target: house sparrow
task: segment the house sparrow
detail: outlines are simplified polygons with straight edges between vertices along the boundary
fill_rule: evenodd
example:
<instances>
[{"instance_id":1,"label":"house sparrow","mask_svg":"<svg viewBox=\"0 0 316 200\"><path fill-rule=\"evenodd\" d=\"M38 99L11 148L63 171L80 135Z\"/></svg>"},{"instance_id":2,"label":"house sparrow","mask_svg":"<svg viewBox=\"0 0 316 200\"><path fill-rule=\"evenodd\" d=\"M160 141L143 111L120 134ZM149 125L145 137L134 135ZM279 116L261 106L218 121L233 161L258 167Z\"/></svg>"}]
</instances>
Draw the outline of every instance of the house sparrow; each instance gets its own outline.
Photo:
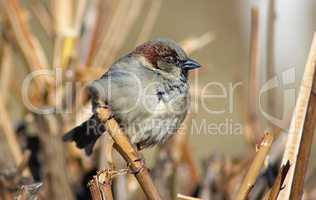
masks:
<instances>
[{"instance_id":1,"label":"house sparrow","mask_svg":"<svg viewBox=\"0 0 316 200\"><path fill-rule=\"evenodd\" d=\"M108 105L120 126L129 137L132 143L140 150L144 148L163 143L178 129L186 116L190 100L188 92L188 71L192 69L199 68L200 64L189 58L181 47L174 41L167 39L156 39L147 42L137 47L130 53L117 60L104 75L87 86L87 90L91 97L93 111L94 113L90 118L79 126L69 131L63 138L64 141L74 141L78 148L83 148L88 155L92 154L93 147L96 141L105 131L105 127L97 117L96 110L99 106Z\"/></svg>"}]
</instances>

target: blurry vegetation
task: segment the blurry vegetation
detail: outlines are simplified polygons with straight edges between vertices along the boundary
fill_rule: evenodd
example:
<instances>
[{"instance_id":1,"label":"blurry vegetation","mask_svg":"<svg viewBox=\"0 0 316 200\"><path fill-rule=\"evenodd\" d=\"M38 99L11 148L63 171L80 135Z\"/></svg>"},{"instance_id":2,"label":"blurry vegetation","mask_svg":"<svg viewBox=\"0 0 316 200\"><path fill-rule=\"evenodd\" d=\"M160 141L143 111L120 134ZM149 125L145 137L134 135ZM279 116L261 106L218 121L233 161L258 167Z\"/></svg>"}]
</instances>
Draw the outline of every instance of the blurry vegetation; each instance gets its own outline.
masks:
<instances>
[{"instance_id":1,"label":"blurry vegetation","mask_svg":"<svg viewBox=\"0 0 316 200\"><path fill-rule=\"evenodd\" d=\"M117 170L127 167L117 153L112 151L110 136L104 136L99 143L92 157L87 157L72 144L64 144L60 139L65 131L82 121L89 115L90 109L84 87L86 83L101 76L114 60L135 46L156 36L169 37L178 41L188 53L202 61L204 68L197 74L191 75L193 103L201 104L201 87L212 81L243 83L229 99L206 102L217 108L226 108L224 115L209 114L204 109L192 110L185 122L185 129L165 145L145 153L145 157L150 167L150 174L156 187L163 199L254 199L299 198L305 189L305 199L315 199L316 194L315 169L310 168L310 173L306 174L315 124L315 66L316 44L314 39L301 84L308 87L300 89L296 112L288 116L289 131L292 135L287 142L287 131L262 119L257 105L261 78L269 79L276 73L275 37L277 11L274 0L267 2L267 24L263 26L262 9L258 6L232 1L196 1L130 0L50 0L46 1L34 0L0 1L0 169L0 199L68 199L89 199L94 194L93 199L107 197L121 200L145 198L140 186L128 170ZM209 122L220 123L230 118L235 123L243 123L240 135L212 135L206 134L194 135L192 122L202 122L203 118ZM270 93L265 104L270 113L277 114L280 110L276 93ZM54 76L40 76L32 81L25 92L26 76L39 70L47 70ZM54 108L51 114L40 114L31 110L25 99L25 93L30 104L40 108ZM261 67L263 43L267 45L265 67ZM235 109L230 113L226 110L231 100ZM265 26L267 31L264 38L261 34ZM270 127L269 131L264 135L265 127ZM56 79L58 73L62 74L60 79Z\"/></svg>"}]
</instances>

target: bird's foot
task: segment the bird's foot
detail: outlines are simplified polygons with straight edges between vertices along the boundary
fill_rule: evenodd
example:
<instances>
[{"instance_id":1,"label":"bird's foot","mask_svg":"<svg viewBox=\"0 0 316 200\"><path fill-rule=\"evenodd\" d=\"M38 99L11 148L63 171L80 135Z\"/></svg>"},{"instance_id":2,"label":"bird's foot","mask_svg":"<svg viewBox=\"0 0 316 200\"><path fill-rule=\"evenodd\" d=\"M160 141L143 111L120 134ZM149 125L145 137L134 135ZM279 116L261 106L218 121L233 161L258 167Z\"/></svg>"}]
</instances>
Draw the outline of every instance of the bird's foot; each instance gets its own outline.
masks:
<instances>
[{"instance_id":1,"label":"bird's foot","mask_svg":"<svg viewBox=\"0 0 316 200\"><path fill-rule=\"evenodd\" d=\"M129 173L133 174L137 174L141 172L142 170L146 169L145 163L145 159L143 158L139 158L131 162L129 162L128 161L127 166L129 170Z\"/></svg>"}]
</instances>

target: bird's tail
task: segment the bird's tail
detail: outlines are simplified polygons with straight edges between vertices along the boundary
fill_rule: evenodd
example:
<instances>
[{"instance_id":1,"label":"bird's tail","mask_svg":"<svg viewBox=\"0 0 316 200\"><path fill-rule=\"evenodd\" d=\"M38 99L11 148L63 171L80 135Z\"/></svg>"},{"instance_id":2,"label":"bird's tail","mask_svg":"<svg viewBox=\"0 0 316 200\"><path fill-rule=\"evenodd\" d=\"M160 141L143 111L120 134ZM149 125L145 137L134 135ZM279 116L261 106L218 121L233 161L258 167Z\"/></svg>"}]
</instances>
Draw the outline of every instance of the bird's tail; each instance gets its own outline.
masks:
<instances>
[{"instance_id":1,"label":"bird's tail","mask_svg":"<svg viewBox=\"0 0 316 200\"><path fill-rule=\"evenodd\" d=\"M63 136L63 141L71 142L73 141L75 142L77 147L81 149L84 149L87 155L91 155L94 146L97 140L105 131L106 130L104 124L100 121L96 115L97 114L93 114L88 120L84 122L80 125L74 128L68 132Z\"/></svg>"}]
</instances>

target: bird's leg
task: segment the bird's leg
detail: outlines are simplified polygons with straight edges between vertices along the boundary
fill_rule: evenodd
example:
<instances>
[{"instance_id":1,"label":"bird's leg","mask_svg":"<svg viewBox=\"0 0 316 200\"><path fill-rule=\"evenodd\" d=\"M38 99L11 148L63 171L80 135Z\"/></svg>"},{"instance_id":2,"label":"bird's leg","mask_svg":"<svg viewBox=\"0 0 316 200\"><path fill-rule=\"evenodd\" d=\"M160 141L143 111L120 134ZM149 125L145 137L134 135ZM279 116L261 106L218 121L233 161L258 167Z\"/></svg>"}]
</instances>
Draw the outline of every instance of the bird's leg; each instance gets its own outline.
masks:
<instances>
[{"instance_id":1,"label":"bird's leg","mask_svg":"<svg viewBox=\"0 0 316 200\"><path fill-rule=\"evenodd\" d=\"M140 156L142 157L131 162L127 163L127 167L129 171L129 173L133 174L137 174L139 173L146 168L145 164L145 160L141 154ZM132 165L133 166L132 162L133 163L140 163L140 167L136 168L138 169L133 169Z\"/></svg>"}]
</instances>

